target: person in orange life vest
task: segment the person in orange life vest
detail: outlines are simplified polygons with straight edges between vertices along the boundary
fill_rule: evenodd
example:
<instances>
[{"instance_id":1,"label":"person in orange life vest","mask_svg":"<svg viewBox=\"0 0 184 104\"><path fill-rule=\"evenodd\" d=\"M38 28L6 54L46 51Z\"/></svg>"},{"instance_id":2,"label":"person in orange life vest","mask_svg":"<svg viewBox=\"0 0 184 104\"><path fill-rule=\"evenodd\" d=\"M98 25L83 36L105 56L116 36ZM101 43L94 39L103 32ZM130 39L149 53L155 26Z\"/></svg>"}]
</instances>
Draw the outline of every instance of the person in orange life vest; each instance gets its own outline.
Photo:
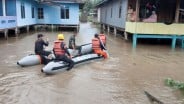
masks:
<instances>
[{"instance_id":1,"label":"person in orange life vest","mask_svg":"<svg viewBox=\"0 0 184 104\"><path fill-rule=\"evenodd\" d=\"M99 55L102 55L106 60L107 56L107 53L102 50L106 50L105 47L100 39L98 34L95 34L93 39L92 40L92 48L94 52L95 53Z\"/></svg>"},{"instance_id":2,"label":"person in orange life vest","mask_svg":"<svg viewBox=\"0 0 184 104\"><path fill-rule=\"evenodd\" d=\"M105 47L106 45L106 37L103 31L101 31L101 34L100 32L99 37L102 41Z\"/></svg>"},{"instance_id":3,"label":"person in orange life vest","mask_svg":"<svg viewBox=\"0 0 184 104\"><path fill-rule=\"evenodd\" d=\"M62 34L58 34L58 40L54 42L54 46L53 50L56 57L56 60L67 62L69 65L68 70L67 68L68 71L73 68L74 65L74 61L70 58L72 58L68 50L68 48L67 48L65 43L64 42L64 35Z\"/></svg>"}]
</instances>

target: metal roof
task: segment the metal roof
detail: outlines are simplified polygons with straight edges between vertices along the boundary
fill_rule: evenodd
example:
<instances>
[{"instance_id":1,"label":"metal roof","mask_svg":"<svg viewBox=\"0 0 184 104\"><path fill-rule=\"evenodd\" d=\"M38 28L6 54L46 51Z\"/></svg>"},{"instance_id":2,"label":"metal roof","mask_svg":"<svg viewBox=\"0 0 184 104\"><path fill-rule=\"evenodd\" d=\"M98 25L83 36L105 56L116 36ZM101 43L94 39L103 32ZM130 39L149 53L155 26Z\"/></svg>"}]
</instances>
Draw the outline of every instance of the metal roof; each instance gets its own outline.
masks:
<instances>
[{"instance_id":1,"label":"metal roof","mask_svg":"<svg viewBox=\"0 0 184 104\"><path fill-rule=\"evenodd\" d=\"M84 1L82 0L34 0L37 1L39 3L44 4L56 6L62 6L61 3L78 3L79 4L79 8L82 9L84 5Z\"/></svg>"},{"instance_id":2,"label":"metal roof","mask_svg":"<svg viewBox=\"0 0 184 104\"><path fill-rule=\"evenodd\" d=\"M100 7L101 6L105 3L109 1L112 1L110 0L104 0L100 1L99 3L97 3L96 7Z\"/></svg>"},{"instance_id":3,"label":"metal roof","mask_svg":"<svg viewBox=\"0 0 184 104\"><path fill-rule=\"evenodd\" d=\"M84 3L83 0L34 0L41 3Z\"/></svg>"}]
</instances>

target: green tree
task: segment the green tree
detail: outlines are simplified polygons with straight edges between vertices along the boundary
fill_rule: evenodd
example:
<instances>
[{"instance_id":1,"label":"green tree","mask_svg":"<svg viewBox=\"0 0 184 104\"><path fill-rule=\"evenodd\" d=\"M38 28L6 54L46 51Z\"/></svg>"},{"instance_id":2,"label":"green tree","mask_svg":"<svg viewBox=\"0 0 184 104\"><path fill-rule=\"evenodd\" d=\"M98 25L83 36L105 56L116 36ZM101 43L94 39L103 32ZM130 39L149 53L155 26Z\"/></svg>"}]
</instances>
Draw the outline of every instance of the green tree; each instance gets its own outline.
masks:
<instances>
[{"instance_id":1,"label":"green tree","mask_svg":"<svg viewBox=\"0 0 184 104\"><path fill-rule=\"evenodd\" d=\"M89 0L85 1L85 2L84 6L83 11L90 12L90 11L93 7L93 5L91 1L92 0Z\"/></svg>"}]
</instances>

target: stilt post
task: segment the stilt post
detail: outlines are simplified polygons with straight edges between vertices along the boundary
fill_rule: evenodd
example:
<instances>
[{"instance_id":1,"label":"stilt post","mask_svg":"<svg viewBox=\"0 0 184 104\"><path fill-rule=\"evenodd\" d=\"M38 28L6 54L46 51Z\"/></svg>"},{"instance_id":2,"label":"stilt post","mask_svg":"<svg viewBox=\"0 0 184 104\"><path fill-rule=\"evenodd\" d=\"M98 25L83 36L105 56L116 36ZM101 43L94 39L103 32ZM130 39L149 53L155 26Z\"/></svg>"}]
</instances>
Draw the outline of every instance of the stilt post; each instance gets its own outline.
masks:
<instances>
[{"instance_id":1,"label":"stilt post","mask_svg":"<svg viewBox=\"0 0 184 104\"><path fill-rule=\"evenodd\" d=\"M117 30L115 26L114 29L114 35L117 36Z\"/></svg>"},{"instance_id":2,"label":"stilt post","mask_svg":"<svg viewBox=\"0 0 184 104\"><path fill-rule=\"evenodd\" d=\"M110 26L107 26L107 30L109 34L110 32Z\"/></svg>"},{"instance_id":3,"label":"stilt post","mask_svg":"<svg viewBox=\"0 0 184 104\"><path fill-rule=\"evenodd\" d=\"M133 48L136 48L137 42L137 34L133 34Z\"/></svg>"},{"instance_id":4,"label":"stilt post","mask_svg":"<svg viewBox=\"0 0 184 104\"><path fill-rule=\"evenodd\" d=\"M4 36L7 41L8 38L8 29L5 29L4 32Z\"/></svg>"},{"instance_id":5,"label":"stilt post","mask_svg":"<svg viewBox=\"0 0 184 104\"><path fill-rule=\"evenodd\" d=\"M176 37L177 39L176 35L173 35L172 38L172 49L174 49L176 45Z\"/></svg>"}]
</instances>

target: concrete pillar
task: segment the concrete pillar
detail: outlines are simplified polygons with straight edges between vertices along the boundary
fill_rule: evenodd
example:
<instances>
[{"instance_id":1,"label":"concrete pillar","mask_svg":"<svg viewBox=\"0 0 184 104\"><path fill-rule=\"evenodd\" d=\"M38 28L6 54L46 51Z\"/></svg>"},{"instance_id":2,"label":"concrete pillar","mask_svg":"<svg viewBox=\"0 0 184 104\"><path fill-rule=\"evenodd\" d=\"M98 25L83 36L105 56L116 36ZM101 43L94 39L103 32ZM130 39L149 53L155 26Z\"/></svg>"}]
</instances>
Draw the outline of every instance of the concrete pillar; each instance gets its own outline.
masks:
<instances>
[{"instance_id":1,"label":"concrete pillar","mask_svg":"<svg viewBox=\"0 0 184 104\"><path fill-rule=\"evenodd\" d=\"M80 27L81 26L77 25L77 32L79 32Z\"/></svg>"},{"instance_id":2,"label":"concrete pillar","mask_svg":"<svg viewBox=\"0 0 184 104\"><path fill-rule=\"evenodd\" d=\"M27 34L29 31L29 26L30 25L26 26Z\"/></svg>"},{"instance_id":3,"label":"concrete pillar","mask_svg":"<svg viewBox=\"0 0 184 104\"><path fill-rule=\"evenodd\" d=\"M172 49L175 49L176 43L176 39L177 39L176 35L173 35L172 38L172 47L171 45Z\"/></svg>"},{"instance_id":4,"label":"concrete pillar","mask_svg":"<svg viewBox=\"0 0 184 104\"><path fill-rule=\"evenodd\" d=\"M132 43L134 49L135 47L136 49L137 41L137 34L133 34L133 45Z\"/></svg>"},{"instance_id":5,"label":"concrete pillar","mask_svg":"<svg viewBox=\"0 0 184 104\"><path fill-rule=\"evenodd\" d=\"M184 36L182 36L182 40L181 47L184 48Z\"/></svg>"},{"instance_id":6,"label":"concrete pillar","mask_svg":"<svg viewBox=\"0 0 184 104\"><path fill-rule=\"evenodd\" d=\"M37 31L37 25L34 25L34 30Z\"/></svg>"},{"instance_id":7,"label":"concrete pillar","mask_svg":"<svg viewBox=\"0 0 184 104\"><path fill-rule=\"evenodd\" d=\"M110 31L110 26L107 26L107 30L109 34Z\"/></svg>"},{"instance_id":8,"label":"concrete pillar","mask_svg":"<svg viewBox=\"0 0 184 104\"><path fill-rule=\"evenodd\" d=\"M103 30L105 30L105 24L102 25Z\"/></svg>"},{"instance_id":9,"label":"concrete pillar","mask_svg":"<svg viewBox=\"0 0 184 104\"><path fill-rule=\"evenodd\" d=\"M114 27L114 35L117 36L117 29L118 28Z\"/></svg>"},{"instance_id":10,"label":"concrete pillar","mask_svg":"<svg viewBox=\"0 0 184 104\"><path fill-rule=\"evenodd\" d=\"M124 36L125 40L128 40L128 33L126 32L124 32Z\"/></svg>"},{"instance_id":11,"label":"concrete pillar","mask_svg":"<svg viewBox=\"0 0 184 104\"><path fill-rule=\"evenodd\" d=\"M54 29L54 25L52 23L51 28L52 32Z\"/></svg>"},{"instance_id":12,"label":"concrete pillar","mask_svg":"<svg viewBox=\"0 0 184 104\"><path fill-rule=\"evenodd\" d=\"M16 27L15 30L15 34L17 37L20 32L18 27Z\"/></svg>"},{"instance_id":13,"label":"concrete pillar","mask_svg":"<svg viewBox=\"0 0 184 104\"><path fill-rule=\"evenodd\" d=\"M8 29L5 29L4 31L4 35L5 39L8 39Z\"/></svg>"},{"instance_id":14,"label":"concrete pillar","mask_svg":"<svg viewBox=\"0 0 184 104\"><path fill-rule=\"evenodd\" d=\"M5 0L2 0L3 12L3 16L6 16L6 9Z\"/></svg>"}]
</instances>

